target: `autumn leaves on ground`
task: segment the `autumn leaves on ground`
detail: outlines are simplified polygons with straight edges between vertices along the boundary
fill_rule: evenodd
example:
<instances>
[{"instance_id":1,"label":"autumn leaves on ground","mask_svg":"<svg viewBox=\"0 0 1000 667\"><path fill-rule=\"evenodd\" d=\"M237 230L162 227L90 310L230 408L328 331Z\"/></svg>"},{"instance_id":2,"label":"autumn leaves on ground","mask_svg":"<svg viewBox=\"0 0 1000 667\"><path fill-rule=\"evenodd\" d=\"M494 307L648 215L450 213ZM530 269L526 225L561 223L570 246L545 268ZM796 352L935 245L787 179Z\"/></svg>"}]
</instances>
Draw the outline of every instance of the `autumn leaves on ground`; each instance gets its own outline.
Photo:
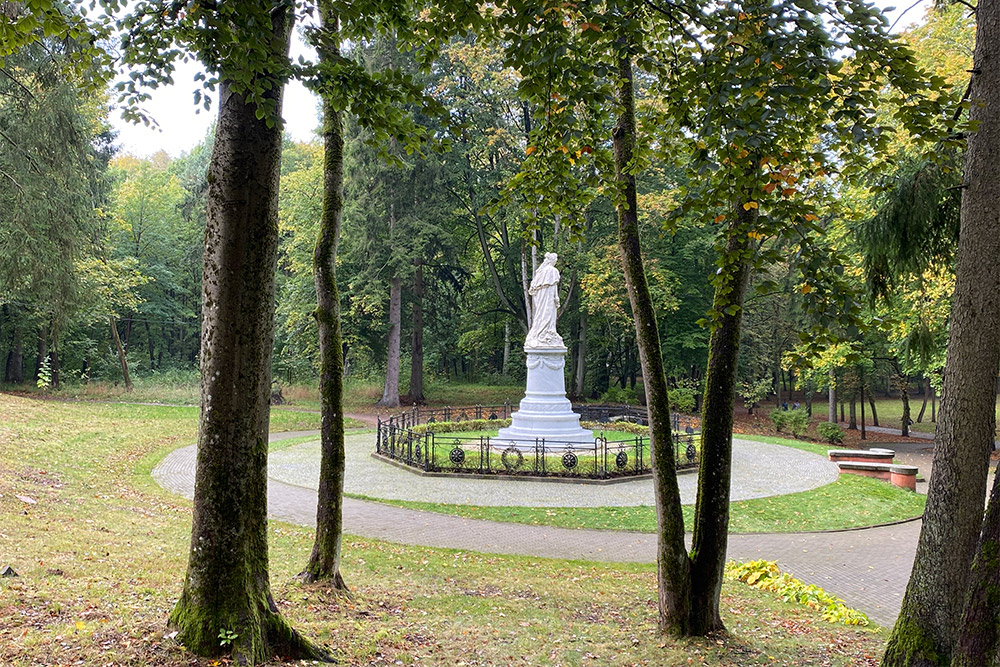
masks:
<instances>
[{"instance_id":1,"label":"autumn leaves on ground","mask_svg":"<svg viewBox=\"0 0 1000 667\"><path fill-rule=\"evenodd\" d=\"M883 638L879 630L846 628L824 622L817 611L781 602L776 596L730 582L724 592L723 608L731 635L667 644L655 632L655 575L652 567L492 556L347 538L343 571L354 592L350 600L337 598L323 588L299 585L293 578L307 560L313 537L310 529L273 523L270 532L272 575L278 606L296 626L335 650L343 664L530 665L555 664L668 665L846 665L873 664ZM196 440L197 408L66 402L0 395L0 565L10 564L20 576L0 579L0 665L209 665L226 663L195 658L171 639L165 620L180 590L190 534L190 505L156 487L147 473L169 449ZM270 423L275 431L315 428L318 415L275 409Z\"/></svg>"}]
</instances>

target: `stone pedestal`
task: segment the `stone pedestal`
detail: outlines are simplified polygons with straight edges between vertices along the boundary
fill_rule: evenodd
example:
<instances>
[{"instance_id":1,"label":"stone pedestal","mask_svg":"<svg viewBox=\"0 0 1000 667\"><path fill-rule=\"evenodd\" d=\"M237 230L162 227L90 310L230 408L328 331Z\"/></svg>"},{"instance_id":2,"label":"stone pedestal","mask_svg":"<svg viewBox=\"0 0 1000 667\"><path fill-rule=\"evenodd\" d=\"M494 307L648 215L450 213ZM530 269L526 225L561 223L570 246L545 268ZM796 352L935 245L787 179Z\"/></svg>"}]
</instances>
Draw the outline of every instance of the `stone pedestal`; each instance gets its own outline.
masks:
<instances>
[{"instance_id":1,"label":"stone pedestal","mask_svg":"<svg viewBox=\"0 0 1000 667\"><path fill-rule=\"evenodd\" d=\"M550 347L546 348L525 348L527 370L526 393L520 403L519 410L512 414L512 426L500 430L496 442L501 445L510 440L518 449L533 449L536 439L544 438L547 446L556 446L563 443L583 443L592 444L594 439L593 432L580 427L580 416L572 411L571 403L566 397L564 373L566 347Z\"/></svg>"}]
</instances>

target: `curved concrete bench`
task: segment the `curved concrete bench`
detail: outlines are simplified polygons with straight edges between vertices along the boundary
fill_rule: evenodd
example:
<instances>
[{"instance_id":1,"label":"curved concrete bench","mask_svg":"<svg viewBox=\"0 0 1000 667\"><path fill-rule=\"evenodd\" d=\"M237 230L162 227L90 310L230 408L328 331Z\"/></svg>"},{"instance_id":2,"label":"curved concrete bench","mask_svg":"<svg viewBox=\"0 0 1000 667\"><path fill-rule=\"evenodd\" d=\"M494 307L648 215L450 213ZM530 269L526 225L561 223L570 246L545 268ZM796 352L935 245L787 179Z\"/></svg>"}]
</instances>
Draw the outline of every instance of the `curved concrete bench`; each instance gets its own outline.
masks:
<instances>
[{"instance_id":1,"label":"curved concrete bench","mask_svg":"<svg viewBox=\"0 0 1000 667\"><path fill-rule=\"evenodd\" d=\"M834 462L845 461L867 462L874 463L892 463L895 455L895 450L876 448L865 450L850 450L844 449L828 451L829 459Z\"/></svg>"},{"instance_id":2,"label":"curved concrete bench","mask_svg":"<svg viewBox=\"0 0 1000 667\"><path fill-rule=\"evenodd\" d=\"M915 491L916 487L916 475L919 469L914 466L875 462L843 461L838 461L838 465L842 473L852 474L880 479L902 488Z\"/></svg>"}]
</instances>

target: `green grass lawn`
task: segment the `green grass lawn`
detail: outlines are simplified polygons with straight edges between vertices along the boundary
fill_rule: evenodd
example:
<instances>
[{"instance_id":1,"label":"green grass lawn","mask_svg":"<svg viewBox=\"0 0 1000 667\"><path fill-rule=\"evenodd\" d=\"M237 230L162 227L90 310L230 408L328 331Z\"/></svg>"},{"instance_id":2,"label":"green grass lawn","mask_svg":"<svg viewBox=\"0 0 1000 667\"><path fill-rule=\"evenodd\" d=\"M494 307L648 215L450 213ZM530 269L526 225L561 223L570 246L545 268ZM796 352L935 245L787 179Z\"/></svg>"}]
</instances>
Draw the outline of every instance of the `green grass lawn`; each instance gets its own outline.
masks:
<instances>
[{"instance_id":1,"label":"green grass lawn","mask_svg":"<svg viewBox=\"0 0 1000 667\"><path fill-rule=\"evenodd\" d=\"M708 639L677 641L656 634L655 571L653 565L601 564L494 555L392 544L347 536L342 571L354 594L351 599L338 598L321 586L303 586L293 578L308 560L313 530L272 521L269 532L271 573L275 602L296 627L336 650L341 664L513 665L685 665L691 663L718 666L867 664L881 651L882 632L836 626L821 620L818 611L783 602L777 596L731 582L724 584L721 609L730 633ZM0 395L0 564L10 564L21 576L0 580L0 666L25 667L43 664L211 666L229 663L195 658L170 639L164 622L182 587L192 525L190 503L160 489L148 476L148 468L168 450L196 440L197 416L194 408L64 402ZM294 430L316 428L318 415L274 412L272 428Z\"/></svg>"},{"instance_id":2,"label":"green grass lawn","mask_svg":"<svg viewBox=\"0 0 1000 667\"><path fill-rule=\"evenodd\" d=\"M834 483L808 491L780 496L734 502L731 506L730 532L737 533L791 532L829 530L870 526L920 516L923 512L925 497L874 479L845 475ZM440 504L367 498L397 506L456 515L471 518L567 528L654 532L656 528L655 509L651 506L583 508L577 507L557 508L503 507ZM683 506L686 528L692 529L694 506Z\"/></svg>"}]
</instances>

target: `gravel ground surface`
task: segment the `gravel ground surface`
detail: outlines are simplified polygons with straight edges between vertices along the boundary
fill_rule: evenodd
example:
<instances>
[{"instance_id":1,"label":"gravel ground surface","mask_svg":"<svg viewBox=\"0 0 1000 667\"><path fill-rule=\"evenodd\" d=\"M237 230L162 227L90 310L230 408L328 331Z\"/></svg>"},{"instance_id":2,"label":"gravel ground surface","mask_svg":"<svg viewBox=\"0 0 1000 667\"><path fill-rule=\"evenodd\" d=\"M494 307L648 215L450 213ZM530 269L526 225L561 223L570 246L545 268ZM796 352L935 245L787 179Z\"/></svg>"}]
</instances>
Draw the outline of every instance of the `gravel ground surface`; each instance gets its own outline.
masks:
<instances>
[{"instance_id":1,"label":"gravel ground surface","mask_svg":"<svg viewBox=\"0 0 1000 667\"><path fill-rule=\"evenodd\" d=\"M573 507L630 506L653 504L652 481L648 479L604 485L501 479L490 477L479 479L428 477L419 475L373 458L375 435L367 432L346 437L347 467L345 492L387 499L493 506ZM788 447L734 439L733 459L732 500L743 500L804 491L831 483L838 478L838 467L823 457ZM318 489L319 441L295 445L272 453L269 458L269 478L313 490ZM682 503L693 504L696 496L697 474L679 475Z\"/></svg>"}]
</instances>

